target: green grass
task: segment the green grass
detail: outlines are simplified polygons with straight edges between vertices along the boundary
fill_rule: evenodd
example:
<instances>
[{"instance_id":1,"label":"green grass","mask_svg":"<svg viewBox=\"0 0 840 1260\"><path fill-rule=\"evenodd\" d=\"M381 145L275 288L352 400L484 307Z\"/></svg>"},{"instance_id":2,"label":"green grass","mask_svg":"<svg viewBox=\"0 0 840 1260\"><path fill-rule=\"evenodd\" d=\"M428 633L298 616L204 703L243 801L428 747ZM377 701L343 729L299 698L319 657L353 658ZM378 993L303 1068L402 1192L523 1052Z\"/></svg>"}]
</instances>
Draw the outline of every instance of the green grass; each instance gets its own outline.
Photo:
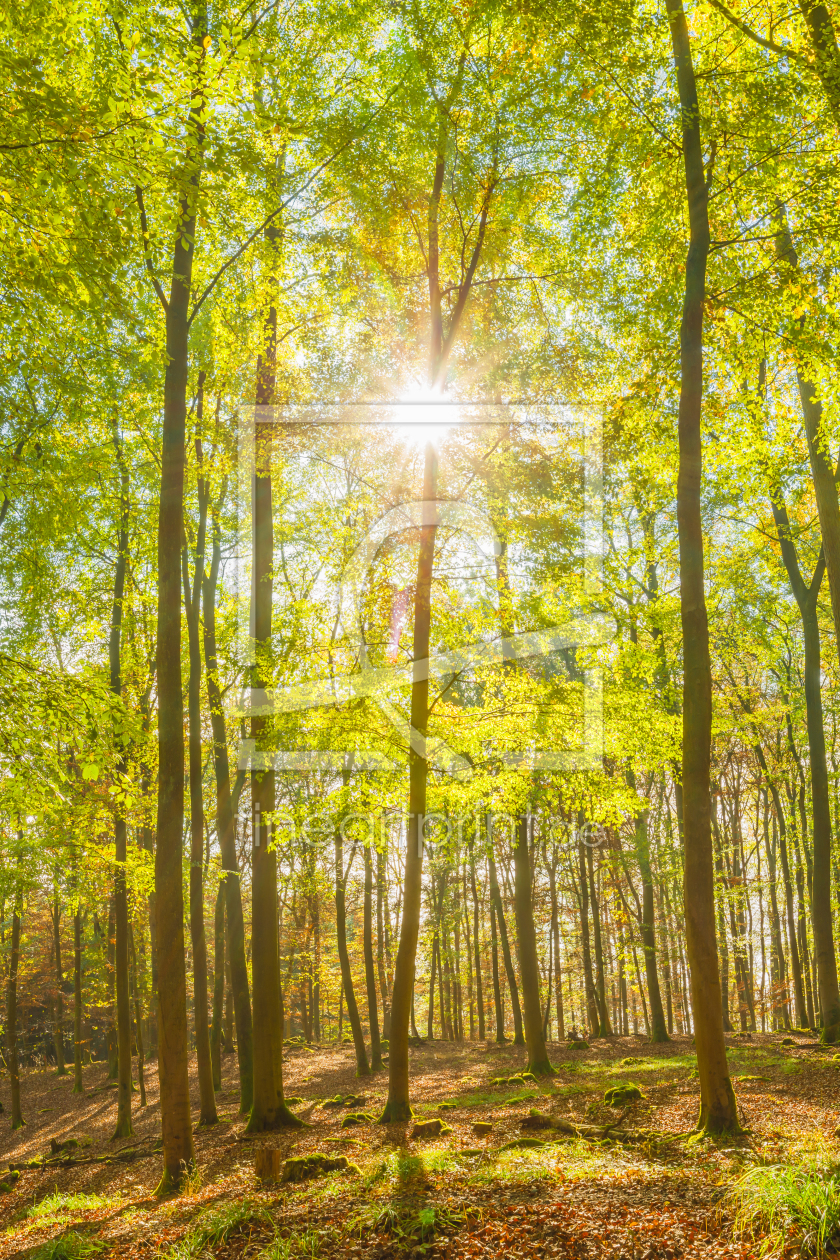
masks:
<instances>
[{"instance_id":1,"label":"green grass","mask_svg":"<svg viewBox=\"0 0 840 1260\"><path fill-rule=\"evenodd\" d=\"M232 1235L244 1226L259 1223L273 1227L273 1222L265 1209L246 1198L228 1202L206 1210L197 1217L183 1238L166 1251L167 1260L191 1260L202 1253L205 1249L219 1247L225 1244Z\"/></svg>"},{"instance_id":2,"label":"green grass","mask_svg":"<svg viewBox=\"0 0 840 1260\"><path fill-rule=\"evenodd\" d=\"M50 1220L60 1221L64 1218L68 1219L82 1213L101 1210L105 1208L119 1206L122 1200L120 1196L103 1196L83 1193L69 1194L54 1193L41 1200L26 1211L27 1219L43 1223Z\"/></svg>"},{"instance_id":3,"label":"green grass","mask_svg":"<svg viewBox=\"0 0 840 1260\"><path fill-rule=\"evenodd\" d=\"M793 1166L778 1165L757 1167L749 1170L731 1188L728 1197L735 1210L736 1228L759 1241L762 1255L791 1241L794 1233L804 1255L823 1256L828 1244L840 1235L840 1169L826 1170L813 1163Z\"/></svg>"},{"instance_id":4,"label":"green grass","mask_svg":"<svg viewBox=\"0 0 840 1260\"><path fill-rule=\"evenodd\" d=\"M40 1246L32 1254L31 1260L84 1260L95 1255L103 1249L104 1243L74 1231L70 1231L62 1236Z\"/></svg>"}]
</instances>

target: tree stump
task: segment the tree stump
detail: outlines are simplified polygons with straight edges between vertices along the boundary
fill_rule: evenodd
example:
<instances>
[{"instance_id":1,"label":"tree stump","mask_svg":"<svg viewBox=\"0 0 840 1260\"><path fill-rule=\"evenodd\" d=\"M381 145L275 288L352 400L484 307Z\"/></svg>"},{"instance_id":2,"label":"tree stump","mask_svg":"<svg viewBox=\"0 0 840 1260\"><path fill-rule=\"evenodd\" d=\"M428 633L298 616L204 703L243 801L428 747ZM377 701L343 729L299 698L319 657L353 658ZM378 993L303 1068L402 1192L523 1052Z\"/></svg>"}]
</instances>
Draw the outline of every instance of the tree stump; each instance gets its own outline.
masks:
<instances>
[{"instance_id":1,"label":"tree stump","mask_svg":"<svg viewBox=\"0 0 840 1260\"><path fill-rule=\"evenodd\" d=\"M256 1177L263 1181L275 1181L280 1178L281 1154L278 1149L265 1147L255 1150L254 1163Z\"/></svg>"}]
</instances>

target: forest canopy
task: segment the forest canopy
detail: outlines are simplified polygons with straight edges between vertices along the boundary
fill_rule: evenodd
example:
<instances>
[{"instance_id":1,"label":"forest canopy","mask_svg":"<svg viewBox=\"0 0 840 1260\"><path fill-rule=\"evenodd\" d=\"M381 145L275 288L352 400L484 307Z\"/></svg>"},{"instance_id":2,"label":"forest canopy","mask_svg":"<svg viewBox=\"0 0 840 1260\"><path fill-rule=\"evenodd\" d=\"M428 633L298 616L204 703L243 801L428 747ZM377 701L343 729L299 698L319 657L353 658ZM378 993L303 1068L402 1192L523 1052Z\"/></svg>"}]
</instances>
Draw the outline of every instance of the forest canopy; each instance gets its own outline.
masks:
<instances>
[{"instance_id":1,"label":"forest canopy","mask_svg":"<svg viewBox=\"0 0 840 1260\"><path fill-rule=\"evenodd\" d=\"M418 0L170 5L31 0L0 15L0 967L6 992L4 1061L13 1130L24 1126L21 1073L48 1064L83 1094L87 1065L105 1060L118 1089L114 1137L130 1138L149 1074L160 1072L161 1193L184 1189L196 1164L194 1127L217 1124L223 1055L235 1053L240 1113L248 1136L300 1128L284 1087L284 1046L351 1042L355 1072L388 1075L382 1126L412 1121L412 1046L513 1040L535 1081L555 1075L555 1044L627 1036L694 1039L697 1133L738 1138L744 1128L727 1056L728 1034L808 1032L823 1046L840 1042L837 953L840 900L840 399L838 379L840 49L825 4L621 3ZM191 1113L190 1072L196 1072L201 1114Z\"/></svg>"}]
</instances>

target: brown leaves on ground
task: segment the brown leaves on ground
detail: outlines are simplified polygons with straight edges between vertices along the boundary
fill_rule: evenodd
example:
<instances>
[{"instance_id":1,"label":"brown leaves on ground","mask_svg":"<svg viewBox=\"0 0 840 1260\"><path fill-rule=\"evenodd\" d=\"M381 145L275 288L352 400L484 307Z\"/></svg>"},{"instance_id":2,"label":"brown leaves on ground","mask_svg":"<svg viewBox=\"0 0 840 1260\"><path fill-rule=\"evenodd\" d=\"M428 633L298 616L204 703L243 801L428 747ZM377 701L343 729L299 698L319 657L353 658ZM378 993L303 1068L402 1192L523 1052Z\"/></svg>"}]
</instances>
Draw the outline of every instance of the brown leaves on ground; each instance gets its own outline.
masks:
<instances>
[{"instance_id":1,"label":"brown leaves on ground","mask_svg":"<svg viewBox=\"0 0 840 1260\"><path fill-rule=\"evenodd\" d=\"M779 1046L779 1038L756 1035L750 1040L730 1039L736 1094L752 1135L736 1141L688 1147L682 1139L697 1118L698 1098L687 1037L657 1048L636 1037L594 1041L586 1053L552 1045L551 1058L561 1066L556 1079L540 1083L539 1110L577 1123L616 1117L603 1102L605 1083L631 1078L644 1085L645 1100L636 1104L631 1123L659 1133L644 1149L568 1143L496 1158L494 1152L518 1135L529 1105L520 1087L490 1090L489 1079L524 1067L524 1051L510 1046L432 1043L411 1050L412 1096L418 1119L432 1119L442 1101L457 1104L439 1112L453 1131L432 1142L413 1143L408 1125L372 1126L341 1132L346 1109L319 1106L327 1098L364 1092L365 1110L375 1117L384 1104L388 1081L382 1074L357 1082L352 1047L290 1048L286 1056L286 1093L305 1099L296 1109L309 1128L246 1139L240 1115L235 1058L225 1057L219 1126L195 1131L198 1173L185 1195L159 1202L152 1195L160 1175L160 1154L151 1152L161 1130L155 1068L147 1072L148 1108L134 1111L135 1138L112 1143L117 1100L99 1063L85 1069L86 1095L72 1095L72 1080L47 1071L29 1072L22 1081L25 1128L14 1135L0 1117L0 1161L22 1161L48 1154L52 1143L76 1139L75 1156L109 1155L142 1141L141 1156L127 1164L94 1163L23 1171L13 1190L0 1197L0 1260L22 1256L71 1227L98 1241L102 1260L154 1260L184 1238L200 1214L247 1199L255 1211L210 1251L226 1260L257 1258L276 1236L289 1240L289 1255L389 1258L552 1256L570 1260L743 1260L756 1254L756 1245L739 1242L718 1206L721 1188L754 1159L781 1159L798 1141L832 1141L840 1106L840 1065L824 1054ZM263 1186L254 1175L254 1150L260 1145L278 1148L282 1159L314 1153L346 1154L363 1172L297 1187ZM750 1054L773 1050L773 1060L753 1065ZM0 1099L8 1109L8 1083L0 1080ZM193 1100L198 1117L198 1091L193 1062ZM476 1122L492 1123L492 1130L476 1135ZM633 1051L633 1065L620 1064Z\"/></svg>"}]
</instances>

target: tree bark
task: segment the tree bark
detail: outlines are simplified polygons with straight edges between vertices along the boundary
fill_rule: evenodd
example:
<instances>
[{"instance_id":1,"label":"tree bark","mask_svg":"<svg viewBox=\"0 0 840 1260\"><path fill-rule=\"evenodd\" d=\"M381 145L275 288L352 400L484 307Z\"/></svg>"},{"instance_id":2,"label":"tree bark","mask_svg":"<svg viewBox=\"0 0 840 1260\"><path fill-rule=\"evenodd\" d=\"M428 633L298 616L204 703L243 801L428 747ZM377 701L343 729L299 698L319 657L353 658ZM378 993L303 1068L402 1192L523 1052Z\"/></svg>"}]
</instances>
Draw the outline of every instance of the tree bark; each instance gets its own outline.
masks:
<instances>
[{"instance_id":1,"label":"tree bark","mask_svg":"<svg viewBox=\"0 0 840 1260\"><path fill-rule=\"evenodd\" d=\"M699 107L688 29L681 0L666 0L682 117L682 141L690 235L685 271L685 292L680 336L681 380L679 411L679 462L677 508L680 566L680 595L684 661L682 785L683 796L684 906L701 1099L699 1128L713 1132L740 1131L734 1094L728 1070L724 1039L715 922L710 796L710 765L712 702L708 625L705 601L701 496L702 474L703 324L706 270L709 247L708 192L703 160Z\"/></svg>"},{"instance_id":2,"label":"tree bark","mask_svg":"<svg viewBox=\"0 0 840 1260\"><path fill-rule=\"evenodd\" d=\"M202 87L207 25L205 8L197 6L192 15L191 40L196 69L187 128L187 141L183 167L184 178L171 269L171 288L166 310L166 356L158 543L157 687L159 764L155 861L156 936L158 979L160 1093L164 1172L157 1192L166 1193L179 1189L195 1160L190 1108L182 863L184 788L183 708L181 666L181 549L183 529L186 406L189 360L189 309L196 233L198 188L203 157L205 95Z\"/></svg>"},{"instance_id":3,"label":"tree bark","mask_svg":"<svg viewBox=\"0 0 840 1260\"><path fill-rule=\"evenodd\" d=\"M335 860L335 890L337 943L342 979L343 990L347 1005L348 1019L350 1023L356 1057L356 1077L367 1077L370 1071L360 1017L356 1000L346 936L346 882L349 869L344 872L343 841L340 828L336 828L334 836ZM345 773L345 780L350 776Z\"/></svg>"},{"instance_id":4,"label":"tree bark","mask_svg":"<svg viewBox=\"0 0 840 1260\"><path fill-rule=\"evenodd\" d=\"M554 1070L549 1062L544 1033L539 987L539 965L532 902L532 875L529 851L529 835L528 816L522 813L517 820L517 835L514 853L515 895L515 912L519 951L524 1012L524 1030L528 1061L528 1070L537 1075L553 1075Z\"/></svg>"},{"instance_id":5,"label":"tree bark","mask_svg":"<svg viewBox=\"0 0 840 1260\"><path fill-rule=\"evenodd\" d=\"M23 910L23 889L22 878L18 876L15 888L10 946L9 967L7 983L6 1018L6 1043L8 1059L7 1064L9 1074L11 1097L11 1127L14 1131L24 1126L21 1110L20 1084L17 1035L17 987L20 953L20 944L21 922Z\"/></svg>"},{"instance_id":6,"label":"tree bark","mask_svg":"<svg viewBox=\"0 0 840 1260\"><path fill-rule=\"evenodd\" d=\"M423 829L426 812L428 765L426 758L426 743L429 709L429 688L428 667L416 669L411 688L409 766L409 806L402 917L393 986L389 1055L389 1092L381 1122L405 1121L411 1117L409 1094L408 1033L415 974L416 952L419 933L422 889ZM431 613L431 595L437 515L438 456L434 445L428 442L424 456L424 522L421 526L414 611L413 660L426 663L429 656Z\"/></svg>"},{"instance_id":7,"label":"tree bark","mask_svg":"<svg viewBox=\"0 0 840 1260\"><path fill-rule=\"evenodd\" d=\"M221 879L217 894L214 911L214 972L212 1017L210 1035L211 1063L214 1091L221 1091L221 1047L224 1010L225 972L225 918L224 879Z\"/></svg>"},{"instance_id":8,"label":"tree bark","mask_svg":"<svg viewBox=\"0 0 840 1260\"><path fill-rule=\"evenodd\" d=\"M590 901L592 911L593 933L593 940L595 952L595 993L598 1012L599 1034L602 1038L613 1035L606 995L605 972L599 902L596 890L592 846L586 845L586 854Z\"/></svg>"},{"instance_id":9,"label":"tree bark","mask_svg":"<svg viewBox=\"0 0 840 1260\"><path fill-rule=\"evenodd\" d=\"M60 922L61 912L57 889L51 909L53 933L53 944L56 975L56 996L54 1004L54 1043L56 1058L56 1072L60 1077L66 1074L64 1047L64 1000L63 987L64 983L60 931Z\"/></svg>"},{"instance_id":10,"label":"tree bark","mask_svg":"<svg viewBox=\"0 0 840 1260\"><path fill-rule=\"evenodd\" d=\"M385 923L387 916L387 892L385 868L385 853L382 847L377 846L376 852L377 952L377 968L382 1010L382 1038L389 1041L390 1031L390 1020L388 986L386 963L386 928Z\"/></svg>"},{"instance_id":11,"label":"tree bark","mask_svg":"<svg viewBox=\"0 0 840 1260\"><path fill-rule=\"evenodd\" d=\"M371 1071L380 1071L384 1070L381 1055L376 986L376 978L373 945L373 911L372 906L374 877L370 842L372 838L369 835L363 847L365 875L363 921L363 938L366 987L371 1047Z\"/></svg>"},{"instance_id":12,"label":"tree bark","mask_svg":"<svg viewBox=\"0 0 840 1260\"><path fill-rule=\"evenodd\" d=\"M521 1008L517 983L513 964L494 855L492 851L493 837L492 815L488 815L488 860L490 880L490 891L495 907L496 919L504 964L511 1000L514 1029L514 1045L525 1045L525 1040Z\"/></svg>"},{"instance_id":13,"label":"tree bark","mask_svg":"<svg viewBox=\"0 0 840 1260\"><path fill-rule=\"evenodd\" d=\"M584 981L590 1034L596 1037L599 1033L600 1021L595 983L592 970L589 923L589 884L586 863L585 849L582 840L578 840L578 851L581 903L581 938Z\"/></svg>"},{"instance_id":14,"label":"tree bark","mask_svg":"<svg viewBox=\"0 0 840 1260\"><path fill-rule=\"evenodd\" d=\"M189 918L193 968L194 1025L200 1102L199 1125L206 1126L218 1123L213 1082L208 1011L208 983L207 950L204 916L204 819L201 723L201 647L199 629L201 586L205 565L205 545L209 492L203 473L200 427L203 415L204 371L199 374L196 419L199 429L195 443L198 466L198 497L199 517L194 560L194 574L191 581L186 538L182 553L182 575L188 638L189 671L188 676L188 743L190 810Z\"/></svg>"},{"instance_id":15,"label":"tree bark","mask_svg":"<svg viewBox=\"0 0 840 1260\"><path fill-rule=\"evenodd\" d=\"M74 1075L73 1094L84 1094L82 1067L82 1020L83 1016L82 995L82 916L78 903L75 908L73 921L74 929Z\"/></svg>"},{"instance_id":16,"label":"tree bark","mask_svg":"<svg viewBox=\"0 0 840 1260\"><path fill-rule=\"evenodd\" d=\"M473 939L475 986L478 1028L478 1041L484 1041L486 1037L480 934L480 919L479 900L477 890L474 848L470 844L469 857L469 862L471 889L473 906Z\"/></svg>"},{"instance_id":17,"label":"tree bark","mask_svg":"<svg viewBox=\"0 0 840 1260\"><path fill-rule=\"evenodd\" d=\"M251 736L255 750L251 778L252 820L252 932L254 1099L246 1132L253 1133L285 1127L300 1127L303 1123L286 1107L283 1097L282 1060L282 1025L277 906L277 864L272 821L275 808L275 780L269 745L270 719L260 714L257 700L251 720ZM272 683L273 524L271 455L276 362L277 315L273 293L263 331L263 352L257 361L252 514L253 544L252 615L254 658L251 673L252 696L261 696Z\"/></svg>"},{"instance_id":18,"label":"tree bark","mask_svg":"<svg viewBox=\"0 0 840 1260\"><path fill-rule=\"evenodd\" d=\"M129 938L131 962L131 973L134 1003L134 1013L135 1035L138 1063L138 1079L140 1098L140 1106L145 1107L147 1103L144 1072L145 1064L142 1024L142 1007L133 926L129 923Z\"/></svg>"},{"instance_id":19,"label":"tree bark","mask_svg":"<svg viewBox=\"0 0 840 1260\"><path fill-rule=\"evenodd\" d=\"M204 658L213 743L214 772L216 783L216 828L219 841L223 873L220 888L224 890L226 967L229 971L235 1029L240 1089L240 1114L249 1114L253 1100L253 1037L250 992L245 946L245 934L239 866L236 845L235 823L242 776L238 775L235 790L231 790L226 723L219 680L216 638L215 606L221 557L221 533L218 515L220 504L216 504L212 512L212 559L202 585L203 632ZM225 1036L225 1053L232 1049L232 1038Z\"/></svg>"},{"instance_id":20,"label":"tree bark","mask_svg":"<svg viewBox=\"0 0 840 1260\"><path fill-rule=\"evenodd\" d=\"M821 1040L834 1044L840 1037L840 997L831 912L831 816L821 688L821 650L817 603L826 563L826 552L824 543L811 580L808 586L801 574L797 552L780 486L776 487L771 498L777 532L791 590L797 602L802 623L804 646L804 683L811 780L813 841L812 917L820 1003L823 1020Z\"/></svg>"}]
</instances>

